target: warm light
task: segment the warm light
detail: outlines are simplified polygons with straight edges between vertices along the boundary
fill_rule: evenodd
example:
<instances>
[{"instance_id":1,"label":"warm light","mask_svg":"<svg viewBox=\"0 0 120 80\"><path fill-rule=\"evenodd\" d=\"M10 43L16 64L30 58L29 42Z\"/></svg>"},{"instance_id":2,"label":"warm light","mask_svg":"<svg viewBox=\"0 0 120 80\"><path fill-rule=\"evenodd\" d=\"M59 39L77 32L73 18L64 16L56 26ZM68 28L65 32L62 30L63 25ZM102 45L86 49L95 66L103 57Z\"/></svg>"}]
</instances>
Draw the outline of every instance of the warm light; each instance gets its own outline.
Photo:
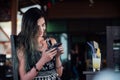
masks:
<instances>
[{"instance_id":1,"label":"warm light","mask_svg":"<svg viewBox=\"0 0 120 80\"><path fill-rule=\"evenodd\" d=\"M21 8L21 10L23 13L27 11L29 9L33 7L37 7L37 8L41 9L41 6L39 5L32 5L34 6L24 7L26 8Z\"/></svg>"},{"instance_id":2,"label":"warm light","mask_svg":"<svg viewBox=\"0 0 120 80\"><path fill-rule=\"evenodd\" d=\"M6 58L11 58L12 57L11 54L6 54Z\"/></svg>"},{"instance_id":3,"label":"warm light","mask_svg":"<svg viewBox=\"0 0 120 80\"><path fill-rule=\"evenodd\" d=\"M0 26L0 42L8 42L9 41L9 37L8 36L2 28Z\"/></svg>"}]
</instances>

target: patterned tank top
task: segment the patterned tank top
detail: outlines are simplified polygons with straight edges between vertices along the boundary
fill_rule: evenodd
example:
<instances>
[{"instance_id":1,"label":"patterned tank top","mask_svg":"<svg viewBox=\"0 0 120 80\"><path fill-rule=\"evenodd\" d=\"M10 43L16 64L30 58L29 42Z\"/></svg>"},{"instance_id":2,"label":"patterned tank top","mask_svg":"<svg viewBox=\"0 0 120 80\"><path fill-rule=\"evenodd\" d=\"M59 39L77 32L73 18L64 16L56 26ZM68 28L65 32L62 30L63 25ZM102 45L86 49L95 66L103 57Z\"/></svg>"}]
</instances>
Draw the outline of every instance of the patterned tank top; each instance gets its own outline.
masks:
<instances>
[{"instance_id":1,"label":"patterned tank top","mask_svg":"<svg viewBox=\"0 0 120 80\"><path fill-rule=\"evenodd\" d=\"M53 58L53 59L45 64L39 72L38 75L33 79L36 80L60 80L60 78L59 78L57 73L55 69L55 58ZM30 56L26 59L28 59L28 62L30 64L28 64L30 68L29 67L29 71L32 67L33 69L34 64L36 64L39 60L41 57L41 52L35 51L34 55L32 56L36 57L33 59L36 61L31 62L31 60L29 60L31 58L29 57L33 55L27 55ZM48 48L50 48L51 44L49 40L46 40L48 45Z\"/></svg>"}]
</instances>

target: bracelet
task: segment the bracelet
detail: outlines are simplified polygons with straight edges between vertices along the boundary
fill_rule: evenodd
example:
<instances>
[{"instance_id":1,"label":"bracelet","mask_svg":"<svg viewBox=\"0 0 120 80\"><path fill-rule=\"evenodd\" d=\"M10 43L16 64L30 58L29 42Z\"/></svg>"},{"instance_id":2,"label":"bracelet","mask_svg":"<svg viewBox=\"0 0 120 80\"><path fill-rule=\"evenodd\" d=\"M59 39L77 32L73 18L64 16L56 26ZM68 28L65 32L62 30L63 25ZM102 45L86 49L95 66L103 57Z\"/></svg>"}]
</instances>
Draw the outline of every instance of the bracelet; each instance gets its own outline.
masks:
<instances>
[{"instance_id":1,"label":"bracelet","mask_svg":"<svg viewBox=\"0 0 120 80\"><path fill-rule=\"evenodd\" d=\"M37 73L38 71L39 73L39 71L36 66L35 64L34 67Z\"/></svg>"}]
</instances>

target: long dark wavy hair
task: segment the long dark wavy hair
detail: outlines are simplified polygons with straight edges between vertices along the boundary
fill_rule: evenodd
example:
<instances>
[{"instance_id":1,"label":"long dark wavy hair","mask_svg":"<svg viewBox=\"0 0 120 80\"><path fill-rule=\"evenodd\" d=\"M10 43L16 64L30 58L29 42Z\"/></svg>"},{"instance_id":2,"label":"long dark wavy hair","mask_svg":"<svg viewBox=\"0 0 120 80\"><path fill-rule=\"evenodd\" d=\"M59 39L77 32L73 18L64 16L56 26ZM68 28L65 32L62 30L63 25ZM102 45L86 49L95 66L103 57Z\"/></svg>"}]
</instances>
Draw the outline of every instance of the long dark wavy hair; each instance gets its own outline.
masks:
<instances>
[{"instance_id":1,"label":"long dark wavy hair","mask_svg":"<svg viewBox=\"0 0 120 80\"><path fill-rule=\"evenodd\" d=\"M24 53L26 56L25 55L26 59L26 63L28 63L28 61L33 61L26 65L28 66L26 66L28 69L29 65L30 64L34 64L35 62L34 58L35 59L34 53L35 55L37 40L36 35L38 34L39 30L39 26L37 24L38 19L42 17L45 19L45 23L46 21L46 16L44 12L44 11L41 10L35 7L33 8L31 8L24 13L22 18L21 31L18 35L18 41L17 39L18 43L18 47L17 45L18 49L20 49L22 47L24 51Z\"/></svg>"}]
</instances>

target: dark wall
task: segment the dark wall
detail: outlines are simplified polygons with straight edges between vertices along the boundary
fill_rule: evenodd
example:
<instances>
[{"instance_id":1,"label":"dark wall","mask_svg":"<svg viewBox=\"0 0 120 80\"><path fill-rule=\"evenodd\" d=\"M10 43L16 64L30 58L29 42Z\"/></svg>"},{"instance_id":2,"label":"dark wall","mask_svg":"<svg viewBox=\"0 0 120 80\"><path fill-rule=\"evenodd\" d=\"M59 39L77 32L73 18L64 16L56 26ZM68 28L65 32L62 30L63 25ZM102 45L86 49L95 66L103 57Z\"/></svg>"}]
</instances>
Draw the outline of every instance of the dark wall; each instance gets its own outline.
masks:
<instances>
[{"instance_id":1,"label":"dark wall","mask_svg":"<svg viewBox=\"0 0 120 80\"><path fill-rule=\"evenodd\" d=\"M77 1L70 1L66 2L68 1L64 2L65 1L57 3L53 5L52 6L52 7L48 9L48 15L49 19L59 19L63 18L61 19L66 18L78 18L76 19L83 18L113 18L120 17L120 16L119 12L120 13L119 9L120 11L119 2L116 0L93 0L94 2L92 5L89 1L91 0L81 0Z\"/></svg>"}]
</instances>

